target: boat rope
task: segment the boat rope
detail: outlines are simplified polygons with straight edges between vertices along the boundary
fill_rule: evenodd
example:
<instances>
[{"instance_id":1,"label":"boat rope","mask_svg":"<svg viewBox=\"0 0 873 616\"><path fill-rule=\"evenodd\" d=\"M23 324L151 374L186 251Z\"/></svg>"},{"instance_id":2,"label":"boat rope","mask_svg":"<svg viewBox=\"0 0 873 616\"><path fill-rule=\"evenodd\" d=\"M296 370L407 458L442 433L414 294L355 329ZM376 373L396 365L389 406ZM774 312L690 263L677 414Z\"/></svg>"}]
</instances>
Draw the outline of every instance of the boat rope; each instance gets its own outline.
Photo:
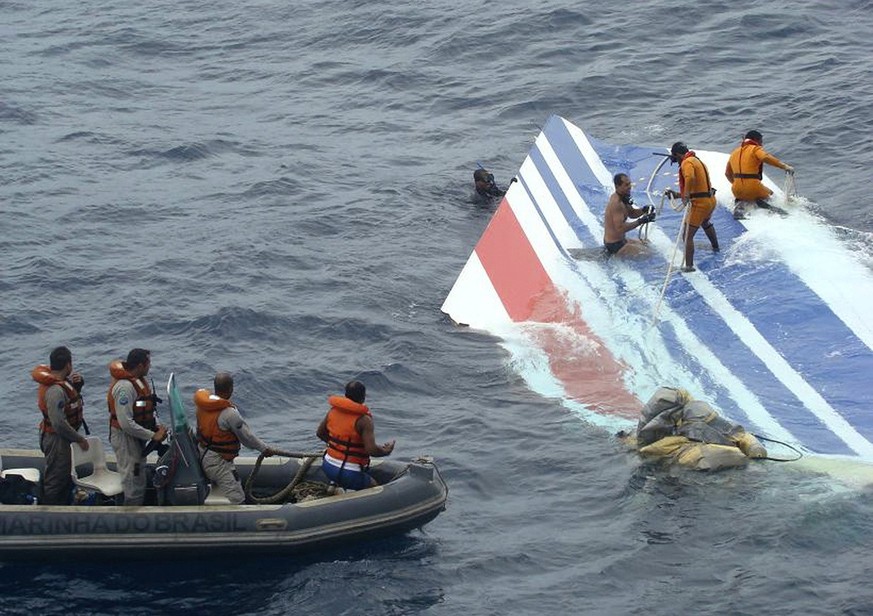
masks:
<instances>
[{"instance_id":1,"label":"boat rope","mask_svg":"<svg viewBox=\"0 0 873 616\"><path fill-rule=\"evenodd\" d=\"M670 278L674 269L675 258L680 242L683 238L686 227L686 221L689 209L686 209L676 240L674 244L674 248L669 261L668 268L662 287L661 292L653 313L651 326L656 325L658 320L659 312ZM665 190L665 196L668 196L671 209L678 211L686 208L686 204L680 201L680 205L677 207L672 192L668 193Z\"/></svg>"},{"instance_id":2,"label":"boat rope","mask_svg":"<svg viewBox=\"0 0 873 616\"><path fill-rule=\"evenodd\" d=\"M758 459L761 459L778 462L791 462L799 460L803 457L803 453L795 447L785 442L765 437L758 434L753 434L758 440L778 444L788 448L796 453L798 457L790 458L775 458L768 456Z\"/></svg>"},{"instance_id":3,"label":"boat rope","mask_svg":"<svg viewBox=\"0 0 873 616\"><path fill-rule=\"evenodd\" d=\"M426 464L434 466L436 468L431 457L427 456L420 456L412 460L393 475L387 483L391 483L402 476L408 472L411 467L415 464Z\"/></svg>"},{"instance_id":4,"label":"boat rope","mask_svg":"<svg viewBox=\"0 0 873 616\"><path fill-rule=\"evenodd\" d=\"M288 452L275 449L275 455L302 459L299 469L288 485L271 496L259 497L252 495L252 489L255 478L259 471L265 456L263 452L259 455L254 468L247 478L244 488L246 502L252 502L258 504L275 504L287 502L294 491L301 483L307 472L314 462L322 458L324 452L312 453ZM324 495L327 495L328 486L324 484Z\"/></svg>"}]
</instances>

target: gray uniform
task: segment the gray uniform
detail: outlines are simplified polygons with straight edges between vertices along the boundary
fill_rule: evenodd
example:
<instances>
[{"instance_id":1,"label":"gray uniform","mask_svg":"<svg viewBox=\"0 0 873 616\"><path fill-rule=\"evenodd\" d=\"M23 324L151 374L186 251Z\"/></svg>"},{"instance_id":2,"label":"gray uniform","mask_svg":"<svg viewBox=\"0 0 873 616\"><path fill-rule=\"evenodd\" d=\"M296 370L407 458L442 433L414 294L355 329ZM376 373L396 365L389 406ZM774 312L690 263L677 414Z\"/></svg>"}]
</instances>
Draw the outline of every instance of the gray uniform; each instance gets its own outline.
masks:
<instances>
[{"instance_id":1,"label":"gray uniform","mask_svg":"<svg viewBox=\"0 0 873 616\"><path fill-rule=\"evenodd\" d=\"M73 485L71 477L71 458L70 443L76 442L81 438L67 421L64 408L68 400L65 390L59 385L53 385L46 390L45 397L46 407L49 420L55 433L42 433L40 439L40 446L45 456L45 469L43 477L43 494L39 503L49 505L68 505Z\"/></svg>"},{"instance_id":2,"label":"gray uniform","mask_svg":"<svg viewBox=\"0 0 873 616\"><path fill-rule=\"evenodd\" d=\"M221 455L200 445L201 463L205 476L225 494L232 504L242 504L245 500L244 491L232 461L225 460ZM231 406L222 410L218 420L218 427L223 430L233 432L244 446L263 452L268 446L252 433L248 425L242 417L237 408Z\"/></svg>"},{"instance_id":3,"label":"gray uniform","mask_svg":"<svg viewBox=\"0 0 873 616\"><path fill-rule=\"evenodd\" d=\"M122 484L124 496L124 505L143 505L146 485L146 458L143 454L143 447L154 435L153 431L138 424L133 419L134 404L137 397L135 386L129 380L120 380L112 387L111 394L115 402L116 415L120 428L110 427L110 441L116 454L118 470L122 477Z\"/></svg>"}]
</instances>

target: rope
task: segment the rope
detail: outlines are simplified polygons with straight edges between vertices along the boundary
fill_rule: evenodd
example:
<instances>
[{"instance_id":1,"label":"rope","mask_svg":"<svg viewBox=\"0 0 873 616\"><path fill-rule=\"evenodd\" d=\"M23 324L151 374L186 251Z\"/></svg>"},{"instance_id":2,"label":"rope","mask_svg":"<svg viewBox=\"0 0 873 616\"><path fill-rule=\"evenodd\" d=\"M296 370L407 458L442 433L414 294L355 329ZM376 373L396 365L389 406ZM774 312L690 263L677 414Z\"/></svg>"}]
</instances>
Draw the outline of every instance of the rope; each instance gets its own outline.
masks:
<instances>
[{"instance_id":1,"label":"rope","mask_svg":"<svg viewBox=\"0 0 873 616\"><path fill-rule=\"evenodd\" d=\"M686 207L686 203L681 200L675 200L671 193L669 198L669 202L672 209L677 212L682 211Z\"/></svg>"},{"instance_id":2,"label":"rope","mask_svg":"<svg viewBox=\"0 0 873 616\"><path fill-rule=\"evenodd\" d=\"M646 195L649 199L650 205L655 206L651 199L651 187L654 181L656 176L661 169L667 162L671 160L669 156L664 156L666 155L654 153L663 157L660 163L656 167L651 174L645 190ZM661 204L663 205L663 194L662 196ZM660 210L658 210L658 214L660 214Z\"/></svg>"},{"instance_id":3,"label":"rope","mask_svg":"<svg viewBox=\"0 0 873 616\"><path fill-rule=\"evenodd\" d=\"M661 198L659 204L656 209L656 213L659 217L660 216L663 209L664 203L667 197L667 193L666 192L662 193Z\"/></svg>"},{"instance_id":4,"label":"rope","mask_svg":"<svg viewBox=\"0 0 873 616\"><path fill-rule=\"evenodd\" d=\"M321 451L313 453L291 452L277 449L273 449L274 455L281 457L298 458L321 457L323 456L325 452ZM262 453L259 457L259 460L265 456Z\"/></svg>"},{"instance_id":5,"label":"rope","mask_svg":"<svg viewBox=\"0 0 873 616\"><path fill-rule=\"evenodd\" d=\"M258 504L274 504L287 502L289 496L306 475L307 472L314 462L323 456L323 452L312 453L287 452L278 450L274 450L276 455L292 458L302 458L303 460L298 471L287 486L271 496L263 497L257 497L253 495L251 491L255 478L259 471L265 457L264 452L260 454L257 460L254 468L247 479L244 488L246 501Z\"/></svg>"},{"instance_id":6,"label":"rope","mask_svg":"<svg viewBox=\"0 0 873 616\"><path fill-rule=\"evenodd\" d=\"M651 326L653 326L657 323L660 308L670 279L674 268L675 256L685 231L688 210L686 209L679 231L669 263L668 268L658 301L653 312L653 316ZM684 202L677 208L672 194L670 194L669 201L671 208L676 211L680 211L685 208Z\"/></svg>"},{"instance_id":7,"label":"rope","mask_svg":"<svg viewBox=\"0 0 873 616\"><path fill-rule=\"evenodd\" d=\"M797 457L788 459L782 458L775 458L767 456L759 459L761 459L778 462L791 462L799 460L803 457L803 453L795 447L785 442L774 439L767 438L757 434L753 434L758 440L778 444L790 449L796 453Z\"/></svg>"},{"instance_id":8,"label":"rope","mask_svg":"<svg viewBox=\"0 0 873 616\"><path fill-rule=\"evenodd\" d=\"M662 193L660 202L656 207L652 201L651 197L647 192L652 210L650 210L656 214L656 217L661 215L667 194L666 192ZM648 233L649 223L640 226L638 232L639 239L643 242L648 242Z\"/></svg>"},{"instance_id":9,"label":"rope","mask_svg":"<svg viewBox=\"0 0 873 616\"><path fill-rule=\"evenodd\" d=\"M651 174L645 189L646 196L653 211L659 216L662 210L666 193L662 193L661 197L660 204L656 207L652 199L651 190L652 185L659 171L670 159L669 157L664 157ZM638 232L639 239L643 242L648 242L648 223L640 226Z\"/></svg>"}]
</instances>

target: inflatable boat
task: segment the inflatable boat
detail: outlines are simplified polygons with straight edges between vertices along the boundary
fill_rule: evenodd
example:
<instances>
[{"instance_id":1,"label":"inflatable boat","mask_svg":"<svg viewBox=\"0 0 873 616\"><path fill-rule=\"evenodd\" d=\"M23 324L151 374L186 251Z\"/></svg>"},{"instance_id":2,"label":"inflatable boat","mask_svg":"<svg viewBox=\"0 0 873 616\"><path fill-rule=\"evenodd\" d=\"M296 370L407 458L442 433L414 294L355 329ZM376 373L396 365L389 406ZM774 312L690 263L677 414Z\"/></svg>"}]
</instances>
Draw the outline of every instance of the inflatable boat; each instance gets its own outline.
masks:
<instances>
[{"instance_id":1,"label":"inflatable boat","mask_svg":"<svg viewBox=\"0 0 873 616\"><path fill-rule=\"evenodd\" d=\"M296 503L247 505L211 504L192 506L147 506L130 507L101 504L74 506L0 505L0 561L24 558L100 555L114 558L147 557L150 549L157 549L206 555L210 553L294 553L333 544L403 532L423 526L436 517L445 507L447 488L434 464L427 461L401 462L378 459L371 467L372 475L384 484L372 488ZM288 484L300 468L299 459L267 459L259 475L259 489L275 492ZM40 451L0 450L4 467L14 466L20 469L41 470L42 456ZM238 459L236 465L244 482L253 469L255 459ZM305 475L310 482L328 482L316 464Z\"/></svg>"},{"instance_id":2,"label":"inflatable boat","mask_svg":"<svg viewBox=\"0 0 873 616\"><path fill-rule=\"evenodd\" d=\"M728 154L691 147L708 167L718 204L712 217L722 249L714 254L702 232L698 236L694 273L680 273L683 250L678 245L684 213L663 203L668 190L677 190L677 167L668 163L666 146L614 145L597 140L567 120L554 116L546 123L441 307L455 322L497 335L515 367L533 390L562 402L587 420L611 430L630 429L638 419L648 395L663 383L673 383L702 395L725 416L757 433L795 446L805 452L865 464L873 463L873 379L873 322L869 317L873 275L861 252L799 200L789 201L780 183L764 177L784 215L762 210L736 221L731 187L724 175ZM602 258L604 210L618 172L629 174L637 207L652 205L659 215L647 228L648 251L638 259Z\"/></svg>"},{"instance_id":3,"label":"inflatable boat","mask_svg":"<svg viewBox=\"0 0 873 616\"><path fill-rule=\"evenodd\" d=\"M237 458L235 465L255 504L232 505L221 496L202 488L199 465L191 464L191 443L185 439L184 411L172 376L168 388L172 409L174 435L168 452L159 457L151 454L147 471L150 481L144 506L118 506L113 502L120 489L113 458L74 461L72 470L83 504L62 506L41 506L28 494L17 504L0 504L0 560L70 557L147 558L158 548L162 556L174 552L204 556L217 553L291 554L335 544L405 532L425 525L445 509L448 489L435 464L428 457L406 462L374 458L369 471L380 485L366 489L332 494L318 459L277 456L265 459ZM29 486L35 492L35 482L43 470L44 458L40 451L1 449L2 482ZM166 464L175 450L183 455L168 478ZM291 485L314 488L296 493L286 490ZM289 493L284 502L270 503L277 494ZM98 446L92 447L100 457L99 439L89 437Z\"/></svg>"}]
</instances>

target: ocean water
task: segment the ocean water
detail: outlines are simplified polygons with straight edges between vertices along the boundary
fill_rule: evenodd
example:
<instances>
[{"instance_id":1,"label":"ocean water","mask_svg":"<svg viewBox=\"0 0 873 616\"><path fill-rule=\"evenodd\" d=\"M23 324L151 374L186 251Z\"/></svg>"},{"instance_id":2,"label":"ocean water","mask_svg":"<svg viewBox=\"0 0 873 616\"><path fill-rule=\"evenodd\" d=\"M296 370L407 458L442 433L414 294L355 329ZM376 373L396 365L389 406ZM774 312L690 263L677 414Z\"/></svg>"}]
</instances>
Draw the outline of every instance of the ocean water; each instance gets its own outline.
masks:
<instances>
[{"instance_id":1,"label":"ocean water","mask_svg":"<svg viewBox=\"0 0 873 616\"><path fill-rule=\"evenodd\" d=\"M36 447L38 415L29 370L59 344L69 345L85 381L86 414L93 431L109 442L104 407L108 362L138 345L152 350L155 383L175 372L184 393L209 384L218 369L235 372L237 401L256 433L283 449L310 449L328 396L353 377L366 382L380 440L397 438L396 458L433 454L451 488L447 511L419 532L291 559L274 558L176 563L0 565L0 613L467 614L873 613L873 493L795 465L764 464L711 476L672 472L644 465L610 434L552 400L533 394L494 338L455 327L438 309L494 210L471 199L473 168L483 163L504 183L513 175L546 118L559 113L601 140L662 145L681 139L694 148L728 151L750 127L763 131L768 150L796 167L798 192L872 264L873 211L867 195L873 149L873 2L851 0L784 4L766 1L593 3L376 2L116 3L5 0L0 6L0 265L0 425L6 446Z\"/></svg>"}]
</instances>

